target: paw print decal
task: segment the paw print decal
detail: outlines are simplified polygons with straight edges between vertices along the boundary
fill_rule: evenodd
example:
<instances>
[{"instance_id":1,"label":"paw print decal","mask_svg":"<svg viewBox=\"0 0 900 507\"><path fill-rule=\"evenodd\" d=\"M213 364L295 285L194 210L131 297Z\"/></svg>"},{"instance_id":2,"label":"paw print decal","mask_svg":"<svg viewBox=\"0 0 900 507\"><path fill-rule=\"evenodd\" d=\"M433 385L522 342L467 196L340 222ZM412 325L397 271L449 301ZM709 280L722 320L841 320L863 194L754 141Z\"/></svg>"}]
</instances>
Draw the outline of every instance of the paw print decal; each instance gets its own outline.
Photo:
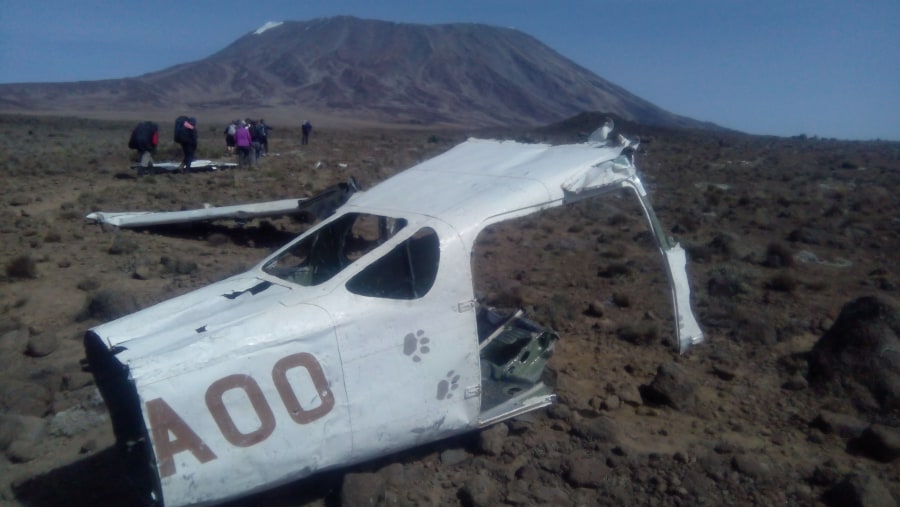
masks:
<instances>
[{"instance_id":1,"label":"paw print decal","mask_svg":"<svg viewBox=\"0 0 900 507\"><path fill-rule=\"evenodd\" d=\"M408 356L411 356L414 362L420 362L421 358L420 355L428 354L430 350L429 344L430 340L425 334L424 330L419 330L414 334L409 332L404 338L403 353Z\"/></svg>"},{"instance_id":2,"label":"paw print decal","mask_svg":"<svg viewBox=\"0 0 900 507\"><path fill-rule=\"evenodd\" d=\"M452 370L447 373L446 378L440 381L437 386L437 399L440 400L448 399L452 397L454 391L459 387L458 382L461 377Z\"/></svg>"}]
</instances>

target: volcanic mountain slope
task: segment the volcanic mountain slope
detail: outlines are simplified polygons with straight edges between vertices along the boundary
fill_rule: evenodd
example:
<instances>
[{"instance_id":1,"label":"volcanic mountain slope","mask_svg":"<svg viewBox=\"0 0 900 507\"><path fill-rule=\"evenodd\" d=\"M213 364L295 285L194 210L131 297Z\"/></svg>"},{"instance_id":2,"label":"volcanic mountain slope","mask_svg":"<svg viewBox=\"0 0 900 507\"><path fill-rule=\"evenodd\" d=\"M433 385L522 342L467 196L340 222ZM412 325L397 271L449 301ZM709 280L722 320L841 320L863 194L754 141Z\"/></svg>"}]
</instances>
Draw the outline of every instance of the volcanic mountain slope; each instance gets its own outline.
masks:
<instances>
[{"instance_id":1,"label":"volcanic mountain slope","mask_svg":"<svg viewBox=\"0 0 900 507\"><path fill-rule=\"evenodd\" d=\"M667 112L579 66L527 34L513 29L474 24L421 25L337 17L298 22L270 23L207 58L133 78L72 83L0 84L0 112L60 112L94 116L136 114L152 111L189 111L211 117L216 111L265 110L267 118L294 120L298 110L323 116L386 123L481 126L545 124L584 111L604 110L644 124L691 127L712 126Z\"/></svg>"}]
</instances>

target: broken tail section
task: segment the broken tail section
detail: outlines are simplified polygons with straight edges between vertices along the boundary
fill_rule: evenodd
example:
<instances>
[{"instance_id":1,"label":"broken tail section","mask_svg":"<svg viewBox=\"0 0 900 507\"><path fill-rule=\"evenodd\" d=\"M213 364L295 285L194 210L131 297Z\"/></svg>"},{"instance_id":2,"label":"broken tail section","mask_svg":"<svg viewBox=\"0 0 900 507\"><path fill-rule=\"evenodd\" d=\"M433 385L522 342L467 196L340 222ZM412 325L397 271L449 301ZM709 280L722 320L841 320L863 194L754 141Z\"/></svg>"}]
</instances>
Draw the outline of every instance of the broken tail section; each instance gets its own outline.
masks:
<instances>
[{"instance_id":1,"label":"broken tail section","mask_svg":"<svg viewBox=\"0 0 900 507\"><path fill-rule=\"evenodd\" d=\"M617 158L597 165L569 180L563 186L566 201L573 202L601 195L624 187L632 189L640 203L664 260L671 290L676 327L676 334L679 353L686 353L692 345L700 344L704 339L703 333L693 312L690 300L691 293L688 275L686 254L683 248L671 238L667 236L650 202L646 191L637 175L632 156L624 153ZM627 149L633 155L635 145L631 145L627 139L621 138L623 152Z\"/></svg>"},{"instance_id":2,"label":"broken tail section","mask_svg":"<svg viewBox=\"0 0 900 507\"><path fill-rule=\"evenodd\" d=\"M682 247L665 234L639 179L635 176L624 183L629 187L633 189L639 201L663 256L666 262L666 269L669 280L676 323L676 334L679 352L684 353L688 351L691 346L701 343L704 338L702 331L694 315L690 300L691 290L686 268L687 264L686 253Z\"/></svg>"}]
</instances>

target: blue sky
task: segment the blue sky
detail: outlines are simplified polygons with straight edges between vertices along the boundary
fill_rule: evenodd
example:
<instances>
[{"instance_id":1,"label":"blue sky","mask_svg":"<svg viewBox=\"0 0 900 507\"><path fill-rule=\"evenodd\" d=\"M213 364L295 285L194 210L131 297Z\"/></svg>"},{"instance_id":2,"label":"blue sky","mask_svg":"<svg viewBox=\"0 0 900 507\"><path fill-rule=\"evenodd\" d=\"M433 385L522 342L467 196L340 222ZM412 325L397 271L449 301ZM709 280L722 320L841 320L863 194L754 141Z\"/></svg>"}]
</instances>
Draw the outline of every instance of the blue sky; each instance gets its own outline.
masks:
<instances>
[{"instance_id":1,"label":"blue sky","mask_svg":"<svg viewBox=\"0 0 900 507\"><path fill-rule=\"evenodd\" d=\"M302 20L339 15L423 24L474 22L516 28L533 36L565 56L602 77L669 111L750 133L786 136L802 134L849 139L900 139L900 0L561 0L411 0L213 0L139 0L0 0L0 83L74 81L134 76L206 57L268 21Z\"/></svg>"}]
</instances>

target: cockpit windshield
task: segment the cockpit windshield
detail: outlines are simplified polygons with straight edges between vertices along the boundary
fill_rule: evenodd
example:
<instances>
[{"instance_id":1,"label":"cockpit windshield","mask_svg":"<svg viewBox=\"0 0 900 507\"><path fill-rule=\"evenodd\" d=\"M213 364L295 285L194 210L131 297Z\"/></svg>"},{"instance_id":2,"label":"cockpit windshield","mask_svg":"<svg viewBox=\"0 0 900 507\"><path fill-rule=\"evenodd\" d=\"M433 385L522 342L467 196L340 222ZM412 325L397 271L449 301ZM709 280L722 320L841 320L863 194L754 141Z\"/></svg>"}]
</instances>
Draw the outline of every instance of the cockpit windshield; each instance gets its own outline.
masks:
<instances>
[{"instance_id":1,"label":"cockpit windshield","mask_svg":"<svg viewBox=\"0 0 900 507\"><path fill-rule=\"evenodd\" d=\"M263 271L278 278L304 286L314 286L326 282L352 263L392 237L406 225L407 220L361 213L348 213L334 220L297 242L264 265Z\"/></svg>"}]
</instances>

